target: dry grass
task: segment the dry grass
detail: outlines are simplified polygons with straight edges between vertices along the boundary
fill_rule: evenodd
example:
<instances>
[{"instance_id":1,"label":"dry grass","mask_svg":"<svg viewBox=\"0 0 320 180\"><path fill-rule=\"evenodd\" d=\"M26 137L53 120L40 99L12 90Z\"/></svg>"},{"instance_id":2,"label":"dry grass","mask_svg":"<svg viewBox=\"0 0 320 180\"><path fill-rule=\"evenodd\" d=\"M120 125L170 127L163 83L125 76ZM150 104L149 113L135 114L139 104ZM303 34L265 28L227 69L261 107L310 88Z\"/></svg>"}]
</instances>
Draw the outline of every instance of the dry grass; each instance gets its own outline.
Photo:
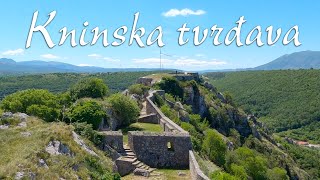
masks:
<instances>
[{"instance_id":1,"label":"dry grass","mask_svg":"<svg viewBox=\"0 0 320 180\"><path fill-rule=\"evenodd\" d=\"M31 172L36 174L37 179L57 179L61 177L72 179L79 177L83 179L87 179L89 175L90 170L87 166L86 160L90 155L85 151L73 140L72 133L73 127L65 124L66 123L47 123L31 117L27 122L27 127L23 128L14 127L0 131L0 179L5 178L14 177L16 173L22 171L26 173ZM72 152L76 155L73 157L62 155L50 156L45 150L46 147L51 140L58 140L69 147ZM105 168L111 170L112 163L102 152L98 150L89 142L85 141L94 151L98 153L99 159ZM49 169L37 166L40 158L44 159L48 165ZM73 170L74 164L79 166L78 172ZM28 132L32 134L29 136L23 136L22 132Z\"/></svg>"}]
</instances>

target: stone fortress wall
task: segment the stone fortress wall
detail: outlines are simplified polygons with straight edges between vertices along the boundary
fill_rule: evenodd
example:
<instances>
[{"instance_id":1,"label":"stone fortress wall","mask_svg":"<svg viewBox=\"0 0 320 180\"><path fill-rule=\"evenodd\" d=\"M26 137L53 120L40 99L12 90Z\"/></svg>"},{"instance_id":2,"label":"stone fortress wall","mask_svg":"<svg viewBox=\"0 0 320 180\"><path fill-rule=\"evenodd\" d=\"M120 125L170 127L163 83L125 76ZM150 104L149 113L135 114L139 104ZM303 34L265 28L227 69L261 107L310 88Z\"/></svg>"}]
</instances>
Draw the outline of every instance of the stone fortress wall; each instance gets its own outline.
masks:
<instances>
[{"instance_id":1,"label":"stone fortress wall","mask_svg":"<svg viewBox=\"0 0 320 180\"><path fill-rule=\"evenodd\" d=\"M128 132L128 144L133 153L135 154L138 160L153 168L172 168L174 169L189 168L192 179L197 180L210 180L201 170L192 150L192 145L189 133L183 129L163 114L159 108L154 103L155 93L165 99L165 93L162 89L156 91L151 91L146 98L146 112L149 116L142 121L149 123L160 124L164 131L163 133L148 132L134 131ZM103 143L114 148L119 152L122 152L123 137L121 132L110 131L103 134L105 137Z\"/></svg>"},{"instance_id":2,"label":"stone fortress wall","mask_svg":"<svg viewBox=\"0 0 320 180\"><path fill-rule=\"evenodd\" d=\"M149 165L160 165L164 164L173 167L179 168L181 164L185 167L185 163L187 160L190 171L192 179L197 180L210 180L201 170L192 150L192 146L190 136L188 132L183 129L163 114L159 108L153 103L156 93L165 99L164 94L166 93L162 90L159 90L150 92L146 99L146 108L147 114L155 114L159 124L164 128L165 133L144 134L140 134L136 132L129 134L129 144L131 143L133 144L129 146L133 149L137 147L136 154L139 154L146 151L153 157L154 148L159 148L159 153L154 153L163 155L170 154L170 149L166 146L165 142L170 142L174 151L171 153L176 153L176 155L185 154L181 157L184 163L179 164L171 164L171 161L175 161L174 155L172 159L168 158L160 159L155 158L151 160L155 162L153 162ZM138 146L134 147L133 142L135 142L135 138L146 140L144 144L141 140L142 146ZM148 123L156 122L154 119ZM167 132L171 132L168 137ZM177 149L180 145L181 149ZM179 144L178 141L183 141ZM149 146L151 151L148 151ZM167 163L162 162L165 160ZM155 142L149 142L153 140Z\"/></svg>"}]
</instances>

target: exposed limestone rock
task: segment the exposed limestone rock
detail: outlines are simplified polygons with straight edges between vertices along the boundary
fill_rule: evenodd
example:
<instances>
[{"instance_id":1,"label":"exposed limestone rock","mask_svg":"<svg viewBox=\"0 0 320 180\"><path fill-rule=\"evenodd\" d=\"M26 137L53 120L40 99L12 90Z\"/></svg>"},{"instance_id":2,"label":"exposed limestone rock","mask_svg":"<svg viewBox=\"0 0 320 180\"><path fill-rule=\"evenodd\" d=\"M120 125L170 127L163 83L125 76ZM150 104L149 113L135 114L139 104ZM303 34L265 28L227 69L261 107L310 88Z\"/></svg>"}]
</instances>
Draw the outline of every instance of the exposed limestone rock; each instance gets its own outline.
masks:
<instances>
[{"instance_id":1,"label":"exposed limestone rock","mask_svg":"<svg viewBox=\"0 0 320 180\"><path fill-rule=\"evenodd\" d=\"M73 156L73 154L70 150L69 147L63 144L59 141L50 141L46 148L46 152L47 152L52 155L64 155Z\"/></svg>"},{"instance_id":2,"label":"exposed limestone rock","mask_svg":"<svg viewBox=\"0 0 320 180\"><path fill-rule=\"evenodd\" d=\"M24 137L28 137L32 135L30 132L21 132L20 134Z\"/></svg>"},{"instance_id":3,"label":"exposed limestone rock","mask_svg":"<svg viewBox=\"0 0 320 180\"><path fill-rule=\"evenodd\" d=\"M23 178L24 176L24 172L17 172L15 178L15 180L19 180Z\"/></svg>"},{"instance_id":4,"label":"exposed limestone rock","mask_svg":"<svg viewBox=\"0 0 320 180\"><path fill-rule=\"evenodd\" d=\"M14 116L13 117L18 119L23 122L27 120L29 116L27 114L23 113L16 113L12 115Z\"/></svg>"},{"instance_id":5,"label":"exposed limestone rock","mask_svg":"<svg viewBox=\"0 0 320 180\"><path fill-rule=\"evenodd\" d=\"M178 176L186 176L186 173L182 172L178 172Z\"/></svg>"},{"instance_id":6,"label":"exposed limestone rock","mask_svg":"<svg viewBox=\"0 0 320 180\"><path fill-rule=\"evenodd\" d=\"M27 123L26 122L22 122L18 124L17 127L27 127Z\"/></svg>"},{"instance_id":7,"label":"exposed limestone rock","mask_svg":"<svg viewBox=\"0 0 320 180\"><path fill-rule=\"evenodd\" d=\"M39 161L38 166L41 167L46 168L44 169L49 169L49 168L44 159L39 159Z\"/></svg>"},{"instance_id":8,"label":"exposed limestone rock","mask_svg":"<svg viewBox=\"0 0 320 180\"><path fill-rule=\"evenodd\" d=\"M24 174L26 173L22 171L21 172L17 172L15 176L15 180L26 179L35 180L36 178L36 174L32 172L31 171L28 175Z\"/></svg>"},{"instance_id":9,"label":"exposed limestone rock","mask_svg":"<svg viewBox=\"0 0 320 180\"><path fill-rule=\"evenodd\" d=\"M83 149L90 154L94 156L98 156L94 151L90 149L90 147L86 145L82 139L81 140L80 136L73 131L72 133L74 141L79 145L80 145L82 149Z\"/></svg>"},{"instance_id":10,"label":"exposed limestone rock","mask_svg":"<svg viewBox=\"0 0 320 180\"><path fill-rule=\"evenodd\" d=\"M11 118L13 117L13 113L9 112L4 112L1 117L2 119Z\"/></svg>"},{"instance_id":11,"label":"exposed limestone rock","mask_svg":"<svg viewBox=\"0 0 320 180\"><path fill-rule=\"evenodd\" d=\"M220 91L218 94L217 92L217 97L222 101L220 102L226 103L226 100L224 96Z\"/></svg>"},{"instance_id":12,"label":"exposed limestone rock","mask_svg":"<svg viewBox=\"0 0 320 180\"><path fill-rule=\"evenodd\" d=\"M140 100L140 96L136 94L133 94L129 97L133 100L138 101Z\"/></svg>"},{"instance_id":13,"label":"exposed limestone rock","mask_svg":"<svg viewBox=\"0 0 320 180\"><path fill-rule=\"evenodd\" d=\"M217 91L215 87L211 84L209 82L205 81L204 83L204 87L213 92L216 92Z\"/></svg>"},{"instance_id":14,"label":"exposed limestone rock","mask_svg":"<svg viewBox=\"0 0 320 180\"><path fill-rule=\"evenodd\" d=\"M193 113L198 114L202 117L204 117L205 113L207 112L207 108L206 106L204 97L200 95L200 93L198 89L197 88L195 89L191 86L187 86L189 87L185 87L184 89L186 96L185 103L188 105L192 105L192 109Z\"/></svg>"},{"instance_id":15,"label":"exposed limestone rock","mask_svg":"<svg viewBox=\"0 0 320 180\"><path fill-rule=\"evenodd\" d=\"M133 172L134 175L142 176L146 177L149 177L150 175L150 174L146 169L136 168Z\"/></svg>"},{"instance_id":16,"label":"exposed limestone rock","mask_svg":"<svg viewBox=\"0 0 320 180\"><path fill-rule=\"evenodd\" d=\"M189 113L184 110L179 110L179 119L184 122L189 122L190 121L189 114Z\"/></svg>"},{"instance_id":17,"label":"exposed limestone rock","mask_svg":"<svg viewBox=\"0 0 320 180\"><path fill-rule=\"evenodd\" d=\"M10 126L6 124L4 125L0 125L0 129L8 129L9 127Z\"/></svg>"}]
</instances>

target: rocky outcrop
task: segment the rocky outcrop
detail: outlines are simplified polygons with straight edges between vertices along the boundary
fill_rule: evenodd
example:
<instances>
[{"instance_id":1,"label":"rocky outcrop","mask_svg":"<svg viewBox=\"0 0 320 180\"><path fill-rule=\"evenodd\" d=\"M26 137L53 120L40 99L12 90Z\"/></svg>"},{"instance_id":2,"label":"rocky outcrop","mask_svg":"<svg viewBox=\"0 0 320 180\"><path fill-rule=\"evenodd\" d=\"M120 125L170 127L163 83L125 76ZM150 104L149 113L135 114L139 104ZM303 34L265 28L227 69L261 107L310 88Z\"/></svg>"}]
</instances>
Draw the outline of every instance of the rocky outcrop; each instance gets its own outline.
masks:
<instances>
[{"instance_id":1,"label":"rocky outcrop","mask_svg":"<svg viewBox=\"0 0 320 180\"><path fill-rule=\"evenodd\" d=\"M201 95L198 88L197 88L193 86L188 86L184 88L185 96L185 101L184 99L185 104L190 105L192 106L192 110L194 114L198 114L202 117L204 117L207 110L208 109L205 103L205 101L204 96Z\"/></svg>"},{"instance_id":2,"label":"rocky outcrop","mask_svg":"<svg viewBox=\"0 0 320 180\"><path fill-rule=\"evenodd\" d=\"M27 114L23 113L14 113L14 114L10 112L4 112L0 117L0 129L8 129L8 128L13 126L16 127L21 127L19 128L27 127L27 119L30 117Z\"/></svg>"},{"instance_id":3,"label":"rocky outcrop","mask_svg":"<svg viewBox=\"0 0 320 180\"><path fill-rule=\"evenodd\" d=\"M55 141L50 141L45 150L51 155L61 155L74 156L74 155L71 151L68 146L61 143L60 141L54 140Z\"/></svg>"},{"instance_id":4,"label":"rocky outcrop","mask_svg":"<svg viewBox=\"0 0 320 180\"><path fill-rule=\"evenodd\" d=\"M82 139L81 140L80 136L73 131L72 134L74 140L79 146L80 144L80 147L90 154L94 156L98 156L90 147L86 145Z\"/></svg>"}]
</instances>

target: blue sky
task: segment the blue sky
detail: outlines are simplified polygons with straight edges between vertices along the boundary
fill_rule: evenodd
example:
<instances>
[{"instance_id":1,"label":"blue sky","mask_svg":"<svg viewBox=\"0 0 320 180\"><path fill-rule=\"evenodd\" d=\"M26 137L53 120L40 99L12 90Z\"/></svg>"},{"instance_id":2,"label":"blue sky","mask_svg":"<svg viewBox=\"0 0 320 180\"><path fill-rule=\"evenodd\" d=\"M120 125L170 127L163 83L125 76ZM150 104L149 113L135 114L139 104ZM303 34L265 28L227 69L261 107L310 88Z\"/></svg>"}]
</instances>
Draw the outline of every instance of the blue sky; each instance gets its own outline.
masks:
<instances>
[{"instance_id":1,"label":"blue sky","mask_svg":"<svg viewBox=\"0 0 320 180\"><path fill-rule=\"evenodd\" d=\"M1 22L0 37L0 57L11 58L17 61L38 60L67 62L76 65L88 65L121 68L129 67L133 68L142 67L159 68L159 47L155 44L141 49L135 42L132 46L128 46L133 19L136 12L140 13L138 27L146 28L146 34L142 39L144 44L148 35L156 26L162 26L164 46L162 52L171 56L163 56L163 68L176 68L188 70L219 69L253 67L266 63L282 55L305 50L320 50L320 27L319 23L320 15L320 2L308 0L304 1L274 0L259 2L255 0L249 1L175 1L169 0L155 1L139 0L131 1L127 0L119 1L79 1L71 0L67 1L57 0L39 1L14 0L1 3L0 18ZM237 47L234 43L229 46L223 44L216 46L212 45L213 37L208 37L202 45L194 46L192 42L193 34L190 32L185 36L190 39L188 45L178 46L178 29L186 22L191 29L200 25L200 30L209 29L214 25L224 28L219 40L224 41L227 32L234 27L241 16L244 16L247 21L242 27L241 38L243 43L249 31L260 24L262 28L262 40L266 44L266 28L271 25L275 28L282 28L281 38L275 45L258 47L254 44L247 46ZM56 17L47 28L54 42L58 44L61 35L58 31L65 26L69 30L76 29L77 42L79 42L79 37L85 21L89 22L86 39L90 41L92 37L91 30L96 27L108 30L108 39L110 43L114 41L112 34L114 30L123 25L127 26L129 31L126 35L126 40L123 45L116 47L102 47L101 39L95 46L79 46L71 48L69 38L64 45L49 49L40 33L35 33L30 48L25 49L26 42L34 11L39 11L37 26L43 24L48 18L48 14L53 11L57 12ZM296 48L292 43L286 46L282 45L282 39L285 33L294 25L299 25L299 39L302 45ZM176 8L176 16L165 16L164 14ZM189 9L187 14L181 14L182 9Z\"/></svg>"}]
</instances>

